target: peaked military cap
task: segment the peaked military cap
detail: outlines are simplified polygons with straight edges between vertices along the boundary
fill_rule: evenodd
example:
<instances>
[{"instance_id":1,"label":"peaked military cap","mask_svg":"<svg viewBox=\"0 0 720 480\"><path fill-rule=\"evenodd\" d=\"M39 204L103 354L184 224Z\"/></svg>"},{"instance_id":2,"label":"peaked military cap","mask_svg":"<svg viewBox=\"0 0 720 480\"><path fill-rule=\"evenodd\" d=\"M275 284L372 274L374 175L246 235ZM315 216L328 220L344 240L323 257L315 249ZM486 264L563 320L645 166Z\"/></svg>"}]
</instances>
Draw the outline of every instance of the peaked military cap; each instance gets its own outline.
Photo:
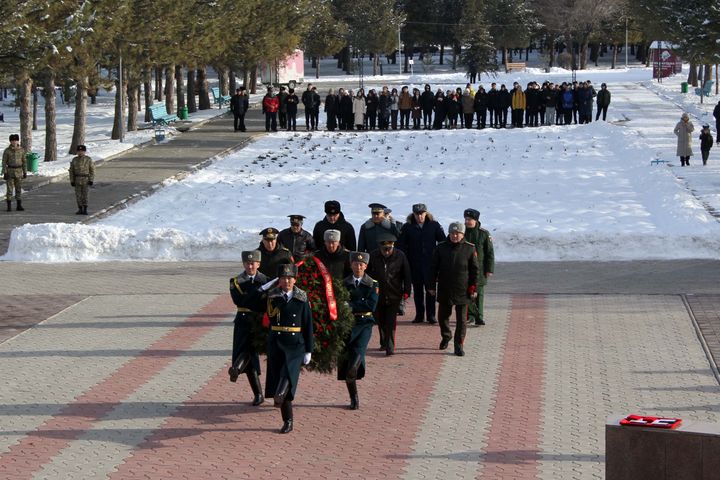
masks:
<instances>
[{"instance_id":1,"label":"peaked military cap","mask_svg":"<svg viewBox=\"0 0 720 480\"><path fill-rule=\"evenodd\" d=\"M377 237L377 239L378 243L382 244L383 243L393 243L397 241L397 239L395 235L390 232L380 232Z\"/></svg>"},{"instance_id":2,"label":"peaked military cap","mask_svg":"<svg viewBox=\"0 0 720 480\"><path fill-rule=\"evenodd\" d=\"M392 213L392 210L389 208L384 208L384 210L383 210L385 215L388 215Z\"/></svg>"},{"instance_id":3,"label":"peaked military cap","mask_svg":"<svg viewBox=\"0 0 720 480\"><path fill-rule=\"evenodd\" d=\"M17 134L11 134L9 137L9 141L19 141L20 139L19 135Z\"/></svg>"},{"instance_id":4,"label":"peaked military cap","mask_svg":"<svg viewBox=\"0 0 720 480\"><path fill-rule=\"evenodd\" d=\"M87 149L85 145L78 145L76 148L77 151L87 151Z\"/></svg>"},{"instance_id":5,"label":"peaked military cap","mask_svg":"<svg viewBox=\"0 0 720 480\"><path fill-rule=\"evenodd\" d=\"M374 213L377 212L384 212L384 211L387 207L379 203L372 203L367 206L372 210L370 211Z\"/></svg>"},{"instance_id":6,"label":"peaked military cap","mask_svg":"<svg viewBox=\"0 0 720 480\"><path fill-rule=\"evenodd\" d=\"M341 206L339 202L335 200L325 201L325 213L330 214L335 214L340 213L341 209Z\"/></svg>"},{"instance_id":7,"label":"peaked military cap","mask_svg":"<svg viewBox=\"0 0 720 480\"><path fill-rule=\"evenodd\" d=\"M269 240L276 239L279 232L278 230L272 227L270 227L263 229L260 233L263 237L263 239L267 239Z\"/></svg>"},{"instance_id":8,"label":"peaked military cap","mask_svg":"<svg viewBox=\"0 0 720 480\"><path fill-rule=\"evenodd\" d=\"M282 264L278 266L277 277L293 277L293 278L297 276L297 267L293 264Z\"/></svg>"},{"instance_id":9,"label":"peaked military cap","mask_svg":"<svg viewBox=\"0 0 720 480\"><path fill-rule=\"evenodd\" d=\"M297 214L293 214L291 215L287 215L290 220L291 224L302 224L305 217L302 215Z\"/></svg>"},{"instance_id":10,"label":"peaked military cap","mask_svg":"<svg viewBox=\"0 0 720 480\"><path fill-rule=\"evenodd\" d=\"M465 226L463 222L453 222L449 225L448 232L451 233L465 233Z\"/></svg>"},{"instance_id":11,"label":"peaked military cap","mask_svg":"<svg viewBox=\"0 0 720 480\"><path fill-rule=\"evenodd\" d=\"M427 212L427 208L425 204L423 203L413 204L412 209L413 213L417 213L417 214L425 212Z\"/></svg>"},{"instance_id":12,"label":"peaked military cap","mask_svg":"<svg viewBox=\"0 0 720 480\"><path fill-rule=\"evenodd\" d=\"M326 241L337 241L339 242L341 238L341 232L338 230L332 229L330 229L325 231L323 237L325 242Z\"/></svg>"},{"instance_id":13,"label":"peaked military cap","mask_svg":"<svg viewBox=\"0 0 720 480\"><path fill-rule=\"evenodd\" d=\"M469 208L464 211L464 217L471 218L475 220L479 220L480 214L478 210L470 208Z\"/></svg>"},{"instance_id":14,"label":"peaked military cap","mask_svg":"<svg viewBox=\"0 0 720 480\"><path fill-rule=\"evenodd\" d=\"M361 262L367 264L369 263L370 256L369 253L365 252L354 251L349 254L350 260L352 262Z\"/></svg>"},{"instance_id":15,"label":"peaked military cap","mask_svg":"<svg viewBox=\"0 0 720 480\"><path fill-rule=\"evenodd\" d=\"M244 262L260 262L261 260L261 252L258 250L253 250L251 251L242 251L242 255L241 253L243 263Z\"/></svg>"}]
</instances>

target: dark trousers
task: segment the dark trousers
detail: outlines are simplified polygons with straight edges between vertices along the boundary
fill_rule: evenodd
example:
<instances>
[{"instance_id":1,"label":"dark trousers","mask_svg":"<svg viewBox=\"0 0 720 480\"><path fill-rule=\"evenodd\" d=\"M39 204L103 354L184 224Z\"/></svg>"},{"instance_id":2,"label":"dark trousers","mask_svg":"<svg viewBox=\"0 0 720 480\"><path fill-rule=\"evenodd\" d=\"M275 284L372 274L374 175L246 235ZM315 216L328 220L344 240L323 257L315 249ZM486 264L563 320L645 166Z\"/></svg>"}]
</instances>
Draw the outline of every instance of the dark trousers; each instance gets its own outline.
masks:
<instances>
[{"instance_id":1,"label":"dark trousers","mask_svg":"<svg viewBox=\"0 0 720 480\"><path fill-rule=\"evenodd\" d=\"M567 109L569 110L564 110L564 114L563 112L564 118L564 124L567 125L571 124L572 120L572 110Z\"/></svg>"},{"instance_id":2,"label":"dark trousers","mask_svg":"<svg viewBox=\"0 0 720 480\"><path fill-rule=\"evenodd\" d=\"M606 121L606 116L608 108L608 106L604 106L602 107L598 107L598 108L596 116L596 121L598 120L602 112L602 114L603 121Z\"/></svg>"},{"instance_id":3,"label":"dark trousers","mask_svg":"<svg viewBox=\"0 0 720 480\"><path fill-rule=\"evenodd\" d=\"M420 129L421 119L418 115L417 117L413 117L413 129Z\"/></svg>"},{"instance_id":4,"label":"dark trousers","mask_svg":"<svg viewBox=\"0 0 720 480\"><path fill-rule=\"evenodd\" d=\"M466 129L470 129L472 126L474 114L472 113L467 113L462 115L464 115L464 125Z\"/></svg>"},{"instance_id":5,"label":"dark trousers","mask_svg":"<svg viewBox=\"0 0 720 480\"><path fill-rule=\"evenodd\" d=\"M245 131L246 129L244 121L244 114L234 113L234 130L237 131Z\"/></svg>"},{"instance_id":6,"label":"dark trousers","mask_svg":"<svg viewBox=\"0 0 720 480\"><path fill-rule=\"evenodd\" d=\"M456 323L454 338L450 326L450 315L452 314L453 306L448 304L439 303L438 308L438 321L441 331L441 338L448 341L453 337L456 345L463 345L467 329L467 317L468 305L455 305Z\"/></svg>"},{"instance_id":7,"label":"dark trousers","mask_svg":"<svg viewBox=\"0 0 720 480\"><path fill-rule=\"evenodd\" d=\"M288 131L292 130L296 130L296 120L297 114L296 112L294 113L288 113L287 116L287 129Z\"/></svg>"},{"instance_id":8,"label":"dark trousers","mask_svg":"<svg viewBox=\"0 0 720 480\"><path fill-rule=\"evenodd\" d=\"M398 122L399 110L391 110L391 129L396 130L398 126Z\"/></svg>"},{"instance_id":9,"label":"dark trousers","mask_svg":"<svg viewBox=\"0 0 720 480\"><path fill-rule=\"evenodd\" d=\"M400 123L402 128L409 128L410 110L400 110Z\"/></svg>"},{"instance_id":10,"label":"dark trousers","mask_svg":"<svg viewBox=\"0 0 720 480\"><path fill-rule=\"evenodd\" d=\"M312 124L314 117L310 108L306 108L305 111L305 116L306 130L310 130L311 129L313 125Z\"/></svg>"},{"instance_id":11,"label":"dark trousers","mask_svg":"<svg viewBox=\"0 0 720 480\"><path fill-rule=\"evenodd\" d=\"M703 164L703 165L707 165L707 160L708 162L710 150L708 149L701 149L701 153Z\"/></svg>"},{"instance_id":12,"label":"dark trousers","mask_svg":"<svg viewBox=\"0 0 720 480\"><path fill-rule=\"evenodd\" d=\"M266 116L265 125L266 132L273 131L277 131L277 112L266 112L265 115Z\"/></svg>"},{"instance_id":13,"label":"dark trousers","mask_svg":"<svg viewBox=\"0 0 720 480\"><path fill-rule=\"evenodd\" d=\"M517 128L519 128L523 126L523 117L524 111L521 109L512 109L512 125Z\"/></svg>"},{"instance_id":14,"label":"dark trousers","mask_svg":"<svg viewBox=\"0 0 720 480\"><path fill-rule=\"evenodd\" d=\"M680 156L681 164L681 166L687 166L691 165L689 163L690 156Z\"/></svg>"},{"instance_id":15,"label":"dark trousers","mask_svg":"<svg viewBox=\"0 0 720 480\"><path fill-rule=\"evenodd\" d=\"M414 318L423 320L427 317L428 321L436 319L435 310L436 312L436 299L435 295L429 295L427 288L429 286L425 284L424 279L420 278L421 279L413 279L413 297L416 313Z\"/></svg>"},{"instance_id":16,"label":"dark trousers","mask_svg":"<svg viewBox=\"0 0 720 480\"><path fill-rule=\"evenodd\" d=\"M386 350L386 352L394 352L395 344L395 334L397 323L397 315L400 302L386 303L379 303L376 308L375 317L379 332L380 338L380 346Z\"/></svg>"},{"instance_id":17,"label":"dark trousers","mask_svg":"<svg viewBox=\"0 0 720 480\"><path fill-rule=\"evenodd\" d=\"M367 113L365 118L366 122L366 127L368 127L371 129L375 129L376 125L377 117L377 113L375 112L371 112ZM382 127L382 123L381 124L381 129ZM381 121L382 122L382 118Z\"/></svg>"},{"instance_id":18,"label":"dark trousers","mask_svg":"<svg viewBox=\"0 0 720 480\"><path fill-rule=\"evenodd\" d=\"M278 120L281 128L286 128L287 117L287 113L282 111L278 111Z\"/></svg>"},{"instance_id":19,"label":"dark trousers","mask_svg":"<svg viewBox=\"0 0 720 480\"><path fill-rule=\"evenodd\" d=\"M423 122L424 128L432 128L432 110L423 110Z\"/></svg>"},{"instance_id":20,"label":"dark trousers","mask_svg":"<svg viewBox=\"0 0 720 480\"><path fill-rule=\"evenodd\" d=\"M499 118L499 126L504 129L507 125L507 109L505 108L501 108L496 111L496 126Z\"/></svg>"},{"instance_id":21,"label":"dark trousers","mask_svg":"<svg viewBox=\"0 0 720 480\"><path fill-rule=\"evenodd\" d=\"M487 112L487 108L481 108L477 113L477 124L478 128L485 128L486 124Z\"/></svg>"}]
</instances>

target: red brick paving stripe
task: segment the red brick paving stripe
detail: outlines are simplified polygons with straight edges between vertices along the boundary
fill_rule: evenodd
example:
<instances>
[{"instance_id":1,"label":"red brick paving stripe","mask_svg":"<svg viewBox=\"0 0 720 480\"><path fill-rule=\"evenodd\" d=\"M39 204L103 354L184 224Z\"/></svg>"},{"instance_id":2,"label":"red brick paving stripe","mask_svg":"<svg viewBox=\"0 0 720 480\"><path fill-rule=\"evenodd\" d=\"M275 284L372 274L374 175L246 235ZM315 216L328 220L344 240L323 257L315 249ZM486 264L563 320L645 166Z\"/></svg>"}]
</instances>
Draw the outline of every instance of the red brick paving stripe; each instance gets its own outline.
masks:
<instances>
[{"instance_id":1,"label":"red brick paving stripe","mask_svg":"<svg viewBox=\"0 0 720 480\"><path fill-rule=\"evenodd\" d=\"M179 355L171 355L159 357L141 352L138 356L127 362L104 380L98 383L76 398L59 412L11 447L8 452L0 456L0 472L6 472L16 478L28 478L73 441L77 439L96 422L113 410L122 401L142 386L174 360ZM189 348L218 323L215 315L232 311L232 305L228 294L216 298L183 322L193 326L178 325L145 349L145 353L157 350L174 350L180 352Z\"/></svg>"},{"instance_id":2,"label":"red brick paving stripe","mask_svg":"<svg viewBox=\"0 0 720 480\"><path fill-rule=\"evenodd\" d=\"M497 390L491 414L491 423L481 469L477 478L493 479L498 478L536 478L539 473L542 404L543 396L545 337L546 299L539 295L515 295L512 299L509 322L497 384Z\"/></svg>"},{"instance_id":3,"label":"red brick paving stripe","mask_svg":"<svg viewBox=\"0 0 720 480\"><path fill-rule=\"evenodd\" d=\"M378 340L376 328L371 339L366 378L358 382L361 410L351 412L345 408L349 402L345 384L336 380L334 375L302 374L294 406L295 430L286 436L277 433L282 423L279 410L272 407L272 398L259 408L248 405L253 396L244 377L235 384L229 383L224 367L220 368L204 387L180 408L117 469L112 479L176 478L181 471L183 478L279 478L336 479L401 478L423 419L436 379L448 353L437 350L440 338L438 326L409 324L415 313L409 308L398 328L396 356L388 357L377 351Z\"/></svg>"}]
</instances>

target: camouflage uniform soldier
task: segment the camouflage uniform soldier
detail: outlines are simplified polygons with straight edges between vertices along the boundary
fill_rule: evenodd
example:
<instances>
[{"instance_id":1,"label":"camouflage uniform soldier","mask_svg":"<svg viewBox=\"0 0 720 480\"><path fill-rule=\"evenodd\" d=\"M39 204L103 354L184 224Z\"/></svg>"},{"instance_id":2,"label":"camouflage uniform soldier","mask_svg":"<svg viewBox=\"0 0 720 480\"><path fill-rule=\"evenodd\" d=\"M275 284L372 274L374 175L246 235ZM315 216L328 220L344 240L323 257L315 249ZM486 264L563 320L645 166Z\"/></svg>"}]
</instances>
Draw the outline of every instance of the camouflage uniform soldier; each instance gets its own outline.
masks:
<instances>
[{"instance_id":1,"label":"camouflage uniform soldier","mask_svg":"<svg viewBox=\"0 0 720 480\"><path fill-rule=\"evenodd\" d=\"M6 193L7 211L11 211L11 207L13 196L16 200L18 212L24 210L21 199L22 189L22 179L27 178L26 155L25 150L19 145L20 137L16 133L9 136L10 144L3 152L2 161L2 174L3 178L6 182Z\"/></svg>"},{"instance_id":2,"label":"camouflage uniform soldier","mask_svg":"<svg viewBox=\"0 0 720 480\"><path fill-rule=\"evenodd\" d=\"M69 175L71 186L75 187L75 191L78 208L77 214L87 215L88 195L88 186L93 185L95 169L92 159L86 155L86 146L82 145L77 145L77 156L72 159L69 170Z\"/></svg>"},{"instance_id":3,"label":"camouflage uniform soldier","mask_svg":"<svg viewBox=\"0 0 720 480\"><path fill-rule=\"evenodd\" d=\"M484 316L484 287L494 271L494 249L491 236L488 230L481 228L479 220L480 211L470 208L464 211L464 216L466 231L464 238L466 242L472 243L476 249L479 268L477 283L476 297L469 307L469 322L474 322L474 326L480 326L485 325Z\"/></svg>"}]
</instances>

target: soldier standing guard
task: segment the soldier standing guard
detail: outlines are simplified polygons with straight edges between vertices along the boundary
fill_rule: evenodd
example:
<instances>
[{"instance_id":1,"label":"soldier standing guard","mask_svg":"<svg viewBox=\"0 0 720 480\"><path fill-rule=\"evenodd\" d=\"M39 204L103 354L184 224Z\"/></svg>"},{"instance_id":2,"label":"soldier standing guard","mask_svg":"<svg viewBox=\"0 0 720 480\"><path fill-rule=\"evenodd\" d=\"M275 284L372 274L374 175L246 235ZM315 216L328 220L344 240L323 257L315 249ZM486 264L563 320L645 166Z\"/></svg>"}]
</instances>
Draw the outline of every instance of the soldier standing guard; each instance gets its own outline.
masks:
<instances>
[{"instance_id":1,"label":"soldier standing guard","mask_svg":"<svg viewBox=\"0 0 720 480\"><path fill-rule=\"evenodd\" d=\"M271 226L261 231L262 239L258 248L262 255L262 262L258 270L268 277L273 277L276 273L279 265L293 263L293 258L290 251L278 243L277 239L279 231Z\"/></svg>"},{"instance_id":2,"label":"soldier standing guard","mask_svg":"<svg viewBox=\"0 0 720 480\"><path fill-rule=\"evenodd\" d=\"M299 260L303 258L307 253L315 250L315 243L311 234L303 228L304 215L294 214L288 216L290 220L290 227L280 231L278 238L279 242L292 253L294 259Z\"/></svg>"},{"instance_id":3,"label":"soldier standing guard","mask_svg":"<svg viewBox=\"0 0 720 480\"><path fill-rule=\"evenodd\" d=\"M476 249L479 268L477 280L477 297L470 303L468 315L471 325L478 326L485 325L484 316L484 288L494 271L494 249L491 236L488 230L481 228L479 220L480 211L470 208L464 211L464 219L466 230L464 240L474 245Z\"/></svg>"},{"instance_id":4,"label":"soldier standing guard","mask_svg":"<svg viewBox=\"0 0 720 480\"><path fill-rule=\"evenodd\" d=\"M76 199L78 207L76 214L80 214L87 215L88 197L88 186L93 185L95 171L94 164L91 158L86 155L86 145L77 145L77 155L72 159L69 169L69 177L71 185L75 188Z\"/></svg>"},{"instance_id":5,"label":"soldier standing guard","mask_svg":"<svg viewBox=\"0 0 720 480\"><path fill-rule=\"evenodd\" d=\"M311 312L307 299L307 294L295 286L297 267L292 264L282 264L277 269L277 287L270 290L267 295L267 313L270 320L270 331L267 343L267 373L265 395L274 398L274 406L281 409L283 425L279 433L290 433L293 429L293 420L292 401L295 397L302 364L306 365L310 362L314 344L313 326ZM260 289L269 290L274 281L263 285Z\"/></svg>"},{"instance_id":6,"label":"soldier standing guard","mask_svg":"<svg viewBox=\"0 0 720 480\"><path fill-rule=\"evenodd\" d=\"M20 138L18 134L11 134L9 137L10 145L4 150L2 158L2 174L3 178L6 182L6 193L7 211L11 211L13 196L16 200L16 211L23 211L21 196L22 194L22 179L27 178L26 154L25 149L20 146Z\"/></svg>"},{"instance_id":7,"label":"soldier standing guard","mask_svg":"<svg viewBox=\"0 0 720 480\"><path fill-rule=\"evenodd\" d=\"M230 293L233 301L237 308L237 312L234 321L232 354L230 367L228 371L231 382L236 382L239 375L245 372L254 395L252 405L257 406L263 403L264 399L259 377L260 371L260 360L252 345L252 332L254 328L260 328L263 312L260 287L268 282L267 277L258 271L261 261L261 254L258 250L242 252L242 260L244 268L244 272L230 280Z\"/></svg>"},{"instance_id":8,"label":"soldier standing guard","mask_svg":"<svg viewBox=\"0 0 720 480\"><path fill-rule=\"evenodd\" d=\"M365 355L372 332L374 321L373 313L377 305L379 297L379 284L365 273L371 255L365 252L351 252L350 257L353 274L344 279L343 284L350 294L349 304L355 319L355 323L345 344L346 356L339 362L337 376L338 380L345 380L350 398L350 410L359 410L359 402L356 381L363 378L365 374Z\"/></svg>"}]
</instances>

